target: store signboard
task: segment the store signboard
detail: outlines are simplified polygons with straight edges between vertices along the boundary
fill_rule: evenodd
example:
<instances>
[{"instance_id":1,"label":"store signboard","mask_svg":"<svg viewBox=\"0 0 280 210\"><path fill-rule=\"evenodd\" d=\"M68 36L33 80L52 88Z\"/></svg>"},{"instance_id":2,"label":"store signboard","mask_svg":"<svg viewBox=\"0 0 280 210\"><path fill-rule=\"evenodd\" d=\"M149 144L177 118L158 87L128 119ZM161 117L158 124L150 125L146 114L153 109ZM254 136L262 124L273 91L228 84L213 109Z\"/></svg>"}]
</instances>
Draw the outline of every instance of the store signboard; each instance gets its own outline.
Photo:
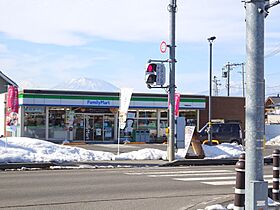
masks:
<instances>
[{"instance_id":1,"label":"store signboard","mask_svg":"<svg viewBox=\"0 0 280 210\"><path fill-rule=\"evenodd\" d=\"M89 105L93 105L102 106L103 105L110 106L110 101L108 100L88 100L85 102Z\"/></svg>"},{"instance_id":2,"label":"store signboard","mask_svg":"<svg viewBox=\"0 0 280 210\"><path fill-rule=\"evenodd\" d=\"M82 96L76 95L72 96L58 95L20 94L19 101L21 106L78 106L116 108L120 108L120 98L116 96L105 95L95 96ZM131 100L129 106L131 108L162 108L166 109L168 105L167 97L162 97L152 96L147 94L147 96L138 96L140 97L134 96ZM206 105L206 99L202 97L200 98L193 98L189 97L187 98L181 95L180 100L179 109L205 109Z\"/></svg>"},{"instance_id":3,"label":"store signboard","mask_svg":"<svg viewBox=\"0 0 280 210\"><path fill-rule=\"evenodd\" d=\"M195 130L195 126L185 126L185 149L188 150L191 143L192 138Z\"/></svg>"}]
</instances>

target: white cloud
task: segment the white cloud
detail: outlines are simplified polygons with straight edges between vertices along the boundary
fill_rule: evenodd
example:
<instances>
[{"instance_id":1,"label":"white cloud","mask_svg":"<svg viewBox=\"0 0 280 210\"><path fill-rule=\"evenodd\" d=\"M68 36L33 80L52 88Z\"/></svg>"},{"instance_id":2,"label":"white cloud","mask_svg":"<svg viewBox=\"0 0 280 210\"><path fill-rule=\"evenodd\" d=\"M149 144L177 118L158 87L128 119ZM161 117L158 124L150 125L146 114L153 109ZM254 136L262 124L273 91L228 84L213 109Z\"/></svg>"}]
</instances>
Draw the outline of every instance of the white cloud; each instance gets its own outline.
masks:
<instances>
[{"instance_id":1,"label":"white cloud","mask_svg":"<svg viewBox=\"0 0 280 210\"><path fill-rule=\"evenodd\" d=\"M50 87L69 79L82 76L94 78L102 78L120 87L129 86L140 92L150 92L146 87L144 81L144 70L139 63L144 63L144 54L151 56L150 52L134 52L137 48L131 45L128 46L135 49L127 51L122 47L110 47L106 41L111 40L134 42L142 42L146 44L150 42L160 43L164 38L168 43L169 23L169 15L167 10L168 0L117 0L39 0L0 0L0 32L5 33L6 43L0 42L0 58L1 66L12 79L19 84L25 81L30 81L41 87ZM208 89L208 48L207 37L214 35L218 37L214 46L214 69L220 69L225 62L235 60L241 63L245 52L245 10L242 2L234 0L208 0L192 1L182 0L178 2L178 11L176 15L176 43L178 47L176 53L178 61L176 68L176 80L179 91L188 92L195 92ZM266 44L268 49L274 49L275 43L279 43L279 30L280 6L275 6L266 19ZM126 63L134 66L134 77L127 79L130 66L122 63L124 59ZM97 47L102 49L95 49L96 41L101 41ZM27 42L18 42L12 39L26 40ZM29 49L29 42L40 43L37 45L31 44ZM163 90L154 90L152 92L163 92ZM208 91L202 93L208 94Z\"/></svg>"},{"instance_id":2,"label":"white cloud","mask_svg":"<svg viewBox=\"0 0 280 210\"><path fill-rule=\"evenodd\" d=\"M24 0L15 0L11 1L7 0L0 0L0 30L14 38L21 39L37 43L47 43L61 45L81 45L86 43L91 36L103 38L103 39L133 41L153 41L163 39L168 39L168 27L169 15L167 9L168 1L155 0L151 1L147 0L120 0L116 1L110 0L104 0L100 1L94 0ZM214 34L222 39L226 40L243 37L244 25L244 9L241 2L234 0L227 0L227 5L221 0L202 0L200 1L178 1L177 24L178 40L187 41L200 41L205 40L207 36Z\"/></svg>"},{"instance_id":3,"label":"white cloud","mask_svg":"<svg viewBox=\"0 0 280 210\"><path fill-rule=\"evenodd\" d=\"M83 69L93 68L96 61L107 60L107 57L97 56L85 57L79 54L74 55L70 53L66 54L62 54L54 52L37 52L37 54L18 53L10 54L5 55L5 59L0 57L0 63L3 63L3 72L5 73L22 87L36 87L45 88L50 87L56 85L62 81L68 80L83 75ZM98 77L97 74L93 74L97 69L92 69L91 73L94 75L94 79ZM88 70L86 73L88 76L90 73Z\"/></svg>"}]
</instances>

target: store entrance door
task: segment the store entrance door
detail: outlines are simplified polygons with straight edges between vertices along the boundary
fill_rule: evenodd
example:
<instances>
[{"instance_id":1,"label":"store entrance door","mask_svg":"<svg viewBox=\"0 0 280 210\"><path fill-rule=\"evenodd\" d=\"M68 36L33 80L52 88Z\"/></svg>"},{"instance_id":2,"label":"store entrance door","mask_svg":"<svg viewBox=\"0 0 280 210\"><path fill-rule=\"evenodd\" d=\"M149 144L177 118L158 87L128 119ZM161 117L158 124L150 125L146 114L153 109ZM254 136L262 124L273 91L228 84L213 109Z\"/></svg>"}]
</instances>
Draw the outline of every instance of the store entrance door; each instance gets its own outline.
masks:
<instances>
[{"instance_id":1,"label":"store entrance door","mask_svg":"<svg viewBox=\"0 0 280 210\"><path fill-rule=\"evenodd\" d=\"M94 121L93 116L89 115L85 115L85 125L84 134L85 138L83 139L87 142L88 141L93 141L93 133L94 131L93 132L94 127L93 129Z\"/></svg>"},{"instance_id":2,"label":"store entrance door","mask_svg":"<svg viewBox=\"0 0 280 210\"><path fill-rule=\"evenodd\" d=\"M92 115L86 114L85 117L85 141L104 141L104 126L103 128L104 123L104 119L103 115Z\"/></svg>"},{"instance_id":3,"label":"store entrance door","mask_svg":"<svg viewBox=\"0 0 280 210\"><path fill-rule=\"evenodd\" d=\"M83 113L81 114L77 114L75 115L75 119L73 133L74 138L73 139L77 141L83 141L87 142L98 141L102 142L105 141L112 141L114 137L114 115L98 114L87 113Z\"/></svg>"}]
</instances>

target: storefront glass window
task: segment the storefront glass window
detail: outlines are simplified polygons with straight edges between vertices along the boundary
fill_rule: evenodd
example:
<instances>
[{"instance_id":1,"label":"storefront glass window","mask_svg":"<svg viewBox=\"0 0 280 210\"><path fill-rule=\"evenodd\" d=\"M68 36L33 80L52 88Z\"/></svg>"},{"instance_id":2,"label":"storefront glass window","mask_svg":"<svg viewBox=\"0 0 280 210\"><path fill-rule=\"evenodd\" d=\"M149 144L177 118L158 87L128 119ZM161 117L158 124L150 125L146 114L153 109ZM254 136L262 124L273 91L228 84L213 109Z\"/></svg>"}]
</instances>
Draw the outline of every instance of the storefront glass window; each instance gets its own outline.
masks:
<instances>
[{"instance_id":1,"label":"storefront glass window","mask_svg":"<svg viewBox=\"0 0 280 210\"><path fill-rule=\"evenodd\" d=\"M34 138L45 139L45 132L46 128L45 121L46 115L45 111L45 107L26 106L25 108L24 106L24 111L25 115L24 120L24 136Z\"/></svg>"},{"instance_id":2,"label":"storefront glass window","mask_svg":"<svg viewBox=\"0 0 280 210\"><path fill-rule=\"evenodd\" d=\"M84 115L82 114L76 114L74 119L73 132L74 140L80 140L84 141L85 139L84 132L85 134L85 124Z\"/></svg>"},{"instance_id":3,"label":"storefront glass window","mask_svg":"<svg viewBox=\"0 0 280 210\"><path fill-rule=\"evenodd\" d=\"M104 140L112 140L114 137L114 116L104 116Z\"/></svg>"},{"instance_id":4,"label":"storefront glass window","mask_svg":"<svg viewBox=\"0 0 280 210\"><path fill-rule=\"evenodd\" d=\"M168 116L168 112L166 111L161 111L160 113L160 117L163 118L167 118Z\"/></svg>"},{"instance_id":5,"label":"storefront glass window","mask_svg":"<svg viewBox=\"0 0 280 210\"><path fill-rule=\"evenodd\" d=\"M63 140L67 138L67 131L65 125L65 109L63 108L49 108L49 139L59 140Z\"/></svg>"},{"instance_id":6,"label":"storefront glass window","mask_svg":"<svg viewBox=\"0 0 280 210\"><path fill-rule=\"evenodd\" d=\"M197 111L195 110L187 110L183 111L180 111L179 116L181 117L185 117L186 121L186 125L189 126L196 126L197 124Z\"/></svg>"},{"instance_id":7,"label":"storefront glass window","mask_svg":"<svg viewBox=\"0 0 280 210\"><path fill-rule=\"evenodd\" d=\"M156 118L157 117L157 113L156 110L140 110L139 113L139 118Z\"/></svg>"}]
</instances>

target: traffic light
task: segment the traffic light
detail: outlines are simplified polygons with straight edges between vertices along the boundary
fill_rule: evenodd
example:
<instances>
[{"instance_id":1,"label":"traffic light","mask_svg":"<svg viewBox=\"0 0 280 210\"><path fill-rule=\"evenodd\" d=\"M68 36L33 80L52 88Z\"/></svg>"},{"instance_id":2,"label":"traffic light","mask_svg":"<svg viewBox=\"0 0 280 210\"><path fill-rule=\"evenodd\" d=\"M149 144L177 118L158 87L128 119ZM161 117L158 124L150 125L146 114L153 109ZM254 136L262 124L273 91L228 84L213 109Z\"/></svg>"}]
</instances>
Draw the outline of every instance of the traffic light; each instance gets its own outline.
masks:
<instances>
[{"instance_id":1,"label":"traffic light","mask_svg":"<svg viewBox=\"0 0 280 210\"><path fill-rule=\"evenodd\" d=\"M146 67L145 77L145 81L149 88L150 87L155 85L159 85L161 86L165 84L166 77L165 72L165 68L164 64L160 63L148 63Z\"/></svg>"},{"instance_id":2,"label":"traffic light","mask_svg":"<svg viewBox=\"0 0 280 210\"><path fill-rule=\"evenodd\" d=\"M224 68L222 68L222 76L223 78L227 78L228 77L228 73L226 69Z\"/></svg>"},{"instance_id":3,"label":"traffic light","mask_svg":"<svg viewBox=\"0 0 280 210\"><path fill-rule=\"evenodd\" d=\"M227 78L227 73L229 72L224 71L222 76L223 78Z\"/></svg>"},{"instance_id":4,"label":"traffic light","mask_svg":"<svg viewBox=\"0 0 280 210\"><path fill-rule=\"evenodd\" d=\"M156 84L156 70L157 64L153 63L149 63L149 65L148 63L146 67L145 80L147 85L154 85L155 82Z\"/></svg>"}]
</instances>

